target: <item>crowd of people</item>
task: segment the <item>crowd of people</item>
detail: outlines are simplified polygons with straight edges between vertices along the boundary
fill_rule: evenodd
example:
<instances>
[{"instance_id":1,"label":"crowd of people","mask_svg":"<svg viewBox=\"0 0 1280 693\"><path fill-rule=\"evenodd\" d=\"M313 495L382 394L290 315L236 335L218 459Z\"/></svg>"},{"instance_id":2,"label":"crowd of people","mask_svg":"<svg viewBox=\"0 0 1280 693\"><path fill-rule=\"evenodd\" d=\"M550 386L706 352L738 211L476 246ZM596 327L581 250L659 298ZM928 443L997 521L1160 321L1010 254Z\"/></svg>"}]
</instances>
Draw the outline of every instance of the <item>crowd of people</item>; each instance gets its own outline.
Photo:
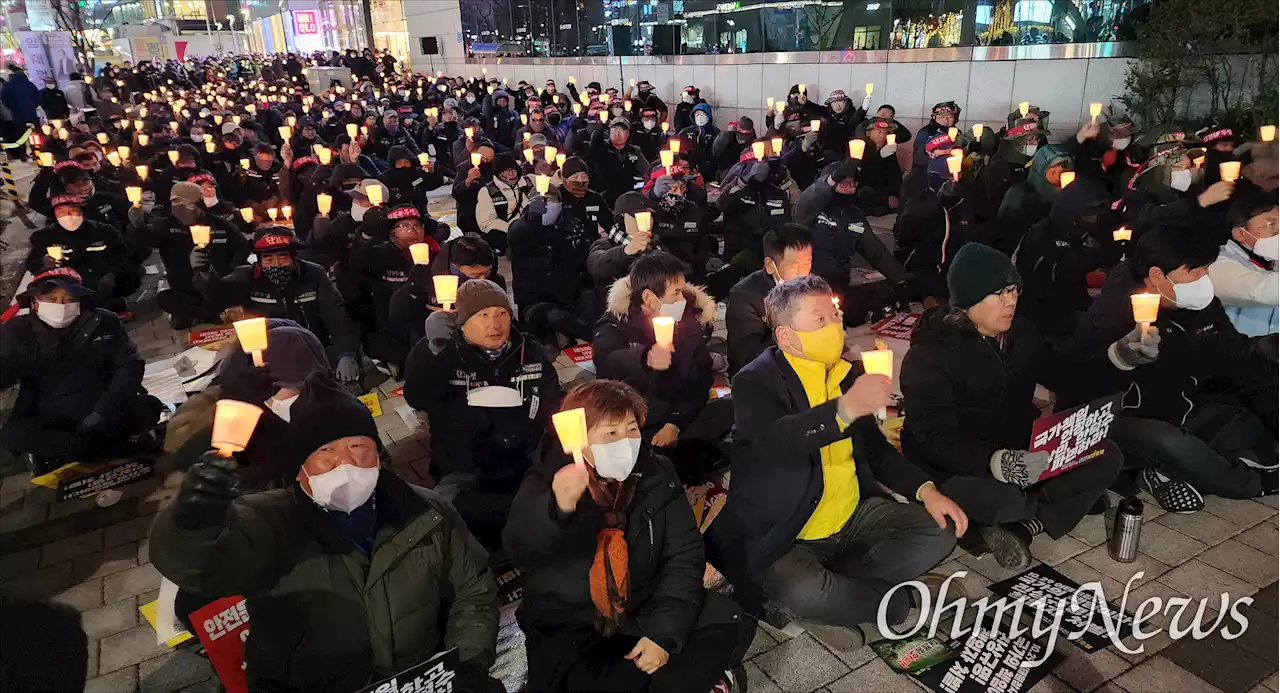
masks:
<instances>
[{"instance_id":1,"label":"crowd of people","mask_svg":"<svg viewBox=\"0 0 1280 693\"><path fill-rule=\"evenodd\" d=\"M898 121L893 106L836 90L815 99L800 84L763 119L717 123L709 97L690 84L666 102L650 84L527 83L396 71L395 61L358 55L324 57L352 68L353 80L309 85L303 69L320 56L244 56L105 67L70 110L13 111L40 165L28 201L49 223L29 236L27 312L0 326L0 384L20 392L0 442L41 472L71 461L151 453L185 474L177 497L151 529L151 560L179 588L179 617L219 597L245 594L252 621L245 666L253 691L351 691L455 647L471 690L501 690L490 674L498 625L497 561L519 568L530 690L704 691L741 689L741 662L759 618L793 621L839 649L881 638L876 612L894 584L923 579L959 545L1013 570L1027 567L1036 534L1057 538L1108 507L1107 490L1149 492L1168 512L1195 513L1208 495L1245 499L1277 493L1277 160L1275 143L1223 123L1138 125L1119 112L1094 118L1053 142L1046 111L1023 103L998 128L964 123L958 103L940 102L915 134ZM148 257L157 253L166 281L154 299L173 329L266 317L268 344L260 359L228 347L213 382L157 429L162 404L142 388L143 361L125 329ZM391 472L371 413L355 396L386 377L404 381L404 397L429 423L431 491ZM1032 423L1044 409L1044 390L1058 411L1119 393L1108 442L1093 460L1041 482L1052 461L1031 444ZM924 306L897 378L871 374L849 352L845 331L918 306ZM252 440L232 456L210 450L218 401L248 402L263 410ZM683 488L729 468L728 501L707 528L696 523ZM597 378L563 390L553 361L562 349L590 343ZM583 409L587 437L572 455L550 425L553 413ZM892 445L877 418L897 404L893 383L901 384L902 441ZM898 589L883 608L891 628L922 606ZM442 194L456 200L456 228L431 217L429 201ZM1132 294L1158 295L1158 319L1135 322ZM892 244L868 220L892 214ZM728 337L712 337L719 313Z\"/></svg>"}]
</instances>

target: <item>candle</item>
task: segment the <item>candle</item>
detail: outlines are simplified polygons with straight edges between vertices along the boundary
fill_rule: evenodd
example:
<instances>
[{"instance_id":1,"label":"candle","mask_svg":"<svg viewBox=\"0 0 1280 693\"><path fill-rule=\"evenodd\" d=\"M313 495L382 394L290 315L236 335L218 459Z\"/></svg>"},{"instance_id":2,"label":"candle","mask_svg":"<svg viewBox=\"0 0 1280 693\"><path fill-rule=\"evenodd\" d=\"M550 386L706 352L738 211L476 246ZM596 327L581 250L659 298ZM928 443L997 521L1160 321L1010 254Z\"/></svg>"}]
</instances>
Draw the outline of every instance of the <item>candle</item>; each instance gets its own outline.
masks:
<instances>
[{"instance_id":1,"label":"candle","mask_svg":"<svg viewBox=\"0 0 1280 693\"><path fill-rule=\"evenodd\" d=\"M46 248L46 254L56 262L62 262L64 258L62 246L57 245L53 245Z\"/></svg>"},{"instance_id":2,"label":"candle","mask_svg":"<svg viewBox=\"0 0 1280 693\"><path fill-rule=\"evenodd\" d=\"M669 350L674 349L673 340L675 321L674 317L660 315L654 317L652 320L656 343L657 345Z\"/></svg>"},{"instance_id":3,"label":"candle","mask_svg":"<svg viewBox=\"0 0 1280 693\"><path fill-rule=\"evenodd\" d=\"M798 84L798 89L800 93L807 93L807 85L805 84Z\"/></svg>"},{"instance_id":4,"label":"candle","mask_svg":"<svg viewBox=\"0 0 1280 693\"><path fill-rule=\"evenodd\" d=\"M148 178L149 168L147 165L137 165L135 169L140 178L144 180Z\"/></svg>"},{"instance_id":5,"label":"candle","mask_svg":"<svg viewBox=\"0 0 1280 693\"><path fill-rule=\"evenodd\" d=\"M1102 103L1098 102L1091 102L1090 105L1090 110L1091 122L1096 123L1098 117L1102 111Z\"/></svg>"},{"instance_id":6,"label":"candle","mask_svg":"<svg viewBox=\"0 0 1280 693\"><path fill-rule=\"evenodd\" d=\"M262 352L266 350L268 343L266 318L252 318L234 322L233 325L242 349L246 353L252 354L255 366L264 367Z\"/></svg>"},{"instance_id":7,"label":"candle","mask_svg":"<svg viewBox=\"0 0 1280 693\"><path fill-rule=\"evenodd\" d=\"M257 406L237 400L224 399L216 401L211 441L212 445L221 457L230 457L236 452L244 450L250 439L263 410Z\"/></svg>"},{"instance_id":8,"label":"candle","mask_svg":"<svg viewBox=\"0 0 1280 693\"><path fill-rule=\"evenodd\" d=\"M602 123L607 123L609 115L607 111L602 111L598 114Z\"/></svg>"},{"instance_id":9,"label":"candle","mask_svg":"<svg viewBox=\"0 0 1280 693\"><path fill-rule=\"evenodd\" d=\"M104 132L99 132L97 135L97 139L99 143L104 145L108 143L109 139L107 134Z\"/></svg>"},{"instance_id":10,"label":"candle","mask_svg":"<svg viewBox=\"0 0 1280 693\"><path fill-rule=\"evenodd\" d=\"M208 246L211 241L211 227L207 225L192 225L190 231L193 242L197 247L203 248Z\"/></svg>"},{"instance_id":11,"label":"candle","mask_svg":"<svg viewBox=\"0 0 1280 693\"><path fill-rule=\"evenodd\" d=\"M1223 181L1233 183L1239 178L1241 166L1240 161L1227 161L1220 164L1220 174Z\"/></svg>"},{"instance_id":12,"label":"candle","mask_svg":"<svg viewBox=\"0 0 1280 693\"><path fill-rule=\"evenodd\" d=\"M130 147L126 145L121 145L116 149L119 155L122 160L126 160L129 159L131 151Z\"/></svg>"},{"instance_id":13,"label":"candle","mask_svg":"<svg viewBox=\"0 0 1280 693\"><path fill-rule=\"evenodd\" d=\"M291 115L286 118L287 125L291 128L295 127L297 122L297 118Z\"/></svg>"},{"instance_id":14,"label":"candle","mask_svg":"<svg viewBox=\"0 0 1280 693\"><path fill-rule=\"evenodd\" d=\"M953 176L954 180L958 181L961 173L964 158L960 157L949 156L947 159L947 166L949 171Z\"/></svg>"},{"instance_id":15,"label":"candle","mask_svg":"<svg viewBox=\"0 0 1280 693\"><path fill-rule=\"evenodd\" d=\"M649 233L652 228L652 212L647 210L635 212L636 226L642 232Z\"/></svg>"},{"instance_id":16,"label":"candle","mask_svg":"<svg viewBox=\"0 0 1280 693\"><path fill-rule=\"evenodd\" d=\"M1028 114L1030 106L1029 102L1024 101L1019 103L1018 108L1021 116L1024 117Z\"/></svg>"},{"instance_id":17,"label":"candle","mask_svg":"<svg viewBox=\"0 0 1280 693\"><path fill-rule=\"evenodd\" d=\"M384 200L384 190L380 183L368 187L366 191L366 195L370 203L375 206L381 205Z\"/></svg>"},{"instance_id":18,"label":"candle","mask_svg":"<svg viewBox=\"0 0 1280 693\"><path fill-rule=\"evenodd\" d=\"M317 209L321 215L327 217L331 210L333 199L331 195L326 193L317 194Z\"/></svg>"},{"instance_id":19,"label":"candle","mask_svg":"<svg viewBox=\"0 0 1280 693\"><path fill-rule=\"evenodd\" d=\"M763 160L765 156L765 150L766 144L762 141L757 141L752 144L753 154L757 160Z\"/></svg>"},{"instance_id":20,"label":"candle","mask_svg":"<svg viewBox=\"0 0 1280 693\"><path fill-rule=\"evenodd\" d=\"M39 152L39 161L42 167L52 167L54 163L54 155L50 152Z\"/></svg>"},{"instance_id":21,"label":"candle","mask_svg":"<svg viewBox=\"0 0 1280 693\"><path fill-rule=\"evenodd\" d=\"M773 110L775 103L774 97L767 97L767 110Z\"/></svg>"},{"instance_id":22,"label":"candle","mask_svg":"<svg viewBox=\"0 0 1280 693\"><path fill-rule=\"evenodd\" d=\"M437 300L443 307L447 311L451 311L453 305L456 301L458 285L458 277L452 273L447 275L437 275L432 278Z\"/></svg>"},{"instance_id":23,"label":"candle","mask_svg":"<svg viewBox=\"0 0 1280 693\"><path fill-rule=\"evenodd\" d=\"M662 164L665 168L669 168L672 166L674 159L674 153L669 150L662 150L660 153L660 159Z\"/></svg>"},{"instance_id":24,"label":"candle","mask_svg":"<svg viewBox=\"0 0 1280 693\"><path fill-rule=\"evenodd\" d=\"M857 160L861 160L864 156L866 143L864 140L854 139L849 141L849 146L850 158Z\"/></svg>"},{"instance_id":25,"label":"candle","mask_svg":"<svg viewBox=\"0 0 1280 693\"><path fill-rule=\"evenodd\" d=\"M127 186L126 191L127 199L136 207L141 205L142 197L142 188L139 186Z\"/></svg>"},{"instance_id":26,"label":"candle","mask_svg":"<svg viewBox=\"0 0 1280 693\"><path fill-rule=\"evenodd\" d=\"M1192 159L1193 166L1199 169L1203 167L1205 160L1205 156L1201 155L1203 156L1198 156Z\"/></svg>"},{"instance_id":27,"label":"candle","mask_svg":"<svg viewBox=\"0 0 1280 693\"><path fill-rule=\"evenodd\" d=\"M292 213L292 207L287 205L281 208L281 212L285 220L290 220Z\"/></svg>"},{"instance_id":28,"label":"candle","mask_svg":"<svg viewBox=\"0 0 1280 693\"><path fill-rule=\"evenodd\" d=\"M868 96L869 95L873 93L873 87L874 87L873 83L866 83L865 88L865 92Z\"/></svg>"},{"instance_id":29,"label":"candle","mask_svg":"<svg viewBox=\"0 0 1280 693\"><path fill-rule=\"evenodd\" d=\"M553 424L565 454L572 454L576 464L584 465L583 451L587 446L587 429L584 408L578 408L571 410L554 413L552 417Z\"/></svg>"},{"instance_id":30,"label":"candle","mask_svg":"<svg viewBox=\"0 0 1280 693\"><path fill-rule=\"evenodd\" d=\"M1160 302L1160 294L1140 293L1131 296L1131 302L1134 319L1142 328L1142 335L1145 337L1149 328L1158 318Z\"/></svg>"},{"instance_id":31,"label":"candle","mask_svg":"<svg viewBox=\"0 0 1280 693\"><path fill-rule=\"evenodd\" d=\"M221 115L214 115L213 118L215 125L221 125L221 124L223 120L223 116Z\"/></svg>"},{"instance_id":32,"label":"candle","mask_svg":"<svg viewBox=\"0 0 1280 693\"><path fill-rule=\"evenodd\" d=\"M179 123L176 121L170 121L169 124L171 130L176 134L179 129Z\"/></svg>"},{"instance_id":33,"label":"candle","mask_svg":"<svg viewBox=\"0 0 1280 693\"><path fill-rule=\"evenodd\" d=\"M624 101L624 110L628 111L628 112L632 110L632 103L630 99Z\"/></svg>"},{"instance_id":34,"label":"candle","mask_svg":"<svg viewBox=\"0 0 1280 693\"><path fill-rule=\"evenodd\" d=\"M564 164L567 159L567 155L562 152L556 155L556 164L557 168L562 168Z\"/></svg>"},{"instance_id":35,"label":"candle","mask_svg":"<svg viewBox=\"0 0 1280 693\"><path fill-rule=\"evenodd\" d=\"M144 120L139 119L134 121L134 126L136 130L141 131L145 126Z\"/></svg>"},{"instance_id":36,"label":"candle","mask_svg":"<svg viewBox=\"0 0 1280 693\"><path fill-rule=\"evenodd\" d=\"M528 125L528 115L523 113L519 115L522 123L522 125Z\"/></svg>"},{"instance_id":37,"label":"candle","mask_svg":"<svg viewBox=\"0 0 1280 693\"><path fill-rule=\"evenodd\" d=\"M810 122L810 127L811 131L816 132L820 131L821 124L821 120L815 119Z\"/></svg>"},{"instance_id":38,"label":"candle","mask_svg":"<svg viewBox=\"0 0 1280 693\"><path fill-rule=\"evenodd\" d=\"M862 351L861 355L863 363L864 372L873 375L881 375L892 378L894 369L893 352L886 348L877 348L876 350ZM887 413L883 407L876 412L877 419L885 420ZM877 347L882 347L884 343L877 341Z\"/></svg>"},{"instance_id":39,"label":"candle","mask_svg":"<svg viewBox=\"0 0 1280 693\"><path fill-rule=\"evenodd\" d=\"M269 218L273 221L276 221L279 214L279 209L272 207L267 210Z\"/></svg>"},{"instance_id":40,"label":"candle","mask_svg":"<svg viewBox=\"0 0 1280 693\"><path fill-rule=\"evenodd\" d=\"M523 150L524 157L530 165L534 163L535 153L532 148L527 148Z\"/></svg>"},{"instance_id":41,"label":"candle","mask_svg":"<svg viewBox=\"0 0 1280 693\"><path fill-rule=\"evenodd\" d=\"M473 168L478 168L482 160L482 155L478 152L474 152L470 154L470 161Z\"/></svg>"},{"instance_id":42,"label":"candle","mask_svg":"<svg viewBox=\"0 0 1280 693\"><path fill-rule=\"evenodd\" d=\"M547 163L553 163L555 162L558 151L556 147L548 145L544 149L544 157Z\"/></svg>"},{"instance_id":43,"label":"candle","mask_svg":"<svg viewBox=\"0 0 1280 693\"><path fill-rule=\"evenodd\" d=\"M1271 142L1276 139L1277 131L1277 126L1273 125L1264 125L1260 127L1260 138L1262 142Z\"/></svg>"},{"instance_id":44,"label":"candle","mask_svg":"<svg viewBox=\"0 0 1280 693\"><path fill-rule=\"evenodd\" d=\"M430 163L430 155L425 152L418 154L419 165L423 167L427 167Z\"/></svg>"},{"instance_id":45,"label":"candle","mask_svg":"<svg viewBox=\"0 0 1280 693\"><path fill-rule=\"evenodd\" d=\"M669 145L671 150L674 154L678 154L681 150L681 140L675 139L670 141Z\"/></svg>"},{"instance_id":46,"label":"candle","mask_svg":"<svg viewBox=\"0 0 1280 693\"><path fill-rule=\"evenodd\" d=\"M886 145L892 145L896 146L896 142L897 138L895 133L889 133L886 138Z\"/></svg>"},{"instance_id":47,"label":"candle","mask_svg":"<svg viewBox=\"0 0 1280 693\"><path fill-rule=\"evenodd\" d=\"M242 169L247 171L250 166L250 158L240 158L240 165Z\"/></svg>"},{"instance_id":48,"label":"candle","mask_svg":"<svg viewBox=\"0 0 1280 693\"><path fill-rule=\"evenodd\" d=\"M981 139L984 129L984 124L978 123L973 125L972 129L973 135L975 139Z\"/></svg>"},{"instance_id":49,"label":"candle","mask_svg":"<svg viewBox=\"0 0 1280 693\"><path fill-rule=\"evenodd\" d=\"M773 156L780 156L784 143L783 137L775 137L770 140L771 148L771 152Z\"/></svg>"},{"instance_id":50,"label":"candle","mask_svg":"<svg viewBox=\"0 0 1280 693\"><path fill-rule=\"evenodd\" d=\"M669 123L664 121L661 125L661 129L663 133L668 133L668 132L670 128L670 124Z\"/></svg>"},{"instance_id":51,"label":"candle","mask_svg":"<svg viewBox=\"0 0 1280 693\"><path fill-rule=\"evenodd\" d=\"M538 193L544 195L548 192L550 183L550 176L543 174L539 174L535 176L535 188Z\"/></svg>"},{"instance_id":52,"label":"candle","mask_svg":"<svg viewBox=\"0 0 1280 693\"><path fill-rule=\"evenodd\" d=\"M584 92L580 94L580 101L583 106L589 106L591 102L591 94Z\"/></svg>"},{"instance_id":53,"label":"candle","mask_svg":"<svg viewBox=\"0 0 1280 693\"><path fill-rule=\"evenodd\" d=\"M279 126L278 131L283 142L287 142L291 139L292 129L289 125Z\"/></svg>"},{"instance_id":54,"label":"candle","mask_svg":"<svg viewBox=\"0 0 1280 693\"><path fill-rule=\"evenodd\" d=\"M410 254L415 265L429 265L429 246L425 243L414 243L409 246Z\"/></svg>"},{"instance_id":55,"label":"candle","mask_svg":"<svg viewBox=\"0 0 1280 693\"><path fill-rule=\"evenodd\" d=\"M1076 175L1075 171L1063 171L1060 176L1060 188L1065 188L1075 181Z\"/></svg>"},{"instance_id":56,"label":"candle","mask_svg":"<svg viewBox=\"0 0 1280 693\"><path fill-rule=\"evenodd\" d=\"M205 143L205 148L207 153L211 154L215 153L216 149L216 144L211 140L207 140Z\"/></svg>"},{"instance_id":57,"label":"candle","mask_svg":"<svg viewBox=\"0 0 1280 693\"><path fill-rule=\"evenodd\" d=\"M358 136L359 132L359 126L355 123L347 123L345 127L348 137L354 140Z\"/></svg>"},{"instance_id":58,"label":"candle","mask_svg":"<svg viewBox=\"0 0 1280 693\"><path fill-rule=\"evenodd\" d=\"M580 104L574 103L572 106L572 110L575 116L579 116L581 112L582 108Z\"/></svg>"}]
</instances>

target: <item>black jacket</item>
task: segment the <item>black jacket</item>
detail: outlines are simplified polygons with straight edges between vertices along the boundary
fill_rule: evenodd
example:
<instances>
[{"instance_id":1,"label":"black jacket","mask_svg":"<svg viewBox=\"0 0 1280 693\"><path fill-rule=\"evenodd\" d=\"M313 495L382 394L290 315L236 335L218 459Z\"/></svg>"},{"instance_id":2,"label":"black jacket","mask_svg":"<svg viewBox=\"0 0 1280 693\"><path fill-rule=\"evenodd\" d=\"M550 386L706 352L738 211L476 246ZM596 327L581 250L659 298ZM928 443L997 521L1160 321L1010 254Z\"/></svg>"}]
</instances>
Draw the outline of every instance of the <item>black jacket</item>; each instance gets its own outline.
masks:
<instances>
[{"instance_id":1,"label":"black jacket","mask_svg":"<svg viewBox=\"0 0 1280 693\"><path fill-rule=\"evenodd\" d=\"M999 340L983 337L962 314L949 315L945 307L928 310L917 323L900 374L906 423L902 432L902 448L907 457L943 475L988 476L991 455L1001 449L1027 450L1033 422L1040 414L1032 402L1037 382L1058 393L1072 378L1072 360L1046 346L1030 321L1016 317L1010 330Z\"/></svg>"},{"instance_id":2,"label":"black jacket","mask_svg":"<svg viewBox=\"0 0 1280 693\"><path fill-rule=\"evenodd\" d=\"M636 184L643 182L648 168L648 163L640 148L629 142L620 149L615 148L610 141L608 132L609 128L599 128L591 135L590 156L587 161L590 167L590 178L607 203L612 206L619 196L635 188Z\"/></svg>"},{"instance_id":3,"label":"black jacket","mask_svg":"<svg viewBox=\"0 0 1280 693\"><path fill-rule=\"evenodd\" d=\"M561 690L567 664L600 638L595 626L598 615L590 595L589 577L603 520L602 512L586 491L571 514L561 513L551 487L555 473L572 461L550 436L544 445L544 457L527 475L515 500L504 533L504 543L523 572L524 597L516 615L520 626L531 638L529 689L534 690ZM706 562L703 542L671 462L643 447L628 483L635 484L635 492L625 514L630 590L622 634L647 637L672 655L680 653L697 624L727 624L737 621L740 613L729 601L704 591L701 581ZM540 652L556 652L550 656L535 656Z\"/></svg>"},{"instance_id":4,"label":"black jacket","mask_svg":"<svg viewBox=\"0 0 1280 693\"><path fill-rule=\"evenodd\" d=\"M646 436L651 436L669 422L684 431L705 407L713 381L710 352L707 346L715 316L715 302L699 287L687 285L683 295L687 302L684 314L675 326L674 341L675 351L671 365L666 371L655 371L647 365L647 353L655 343L652 323L633 302L630 277L615 281L609 292L607 310L595 327L593 339L594 362L600 377L621 380L636 388L648 403L648 414L644 429Z\"/></svg>"},{"instance_id":5,"label":"black jacket","mask_svg":"<svg viewBox=\"0 0 1280 693\"><path fill-rule=\"evenodd\" d=\"M143 226L129 226L129 240L136 248L158 248L161 259L165 267L166 278L172 288L183 290L195 290L195 273L190 263L190 254L194 248L190 228L169 214ZM211 226L211 239L209 249L210 266L206 269L221 277L245 262L250 252L250 244L237 226L219 217L205 213L198 223Z\"/></svg>"},{"instance_id":6,"label":"black jacket","mask_svg":"<svg viewBox=\"0 0 1280 693\"><path fill-rule=\"evenodd\" d=\"M556 409L560 394L558 375L542 348L513 327L506 352L496 359L490 359L483 349L465 341L460 329L435 353L430 342L424 339L415 344L406 363L405 398L411 407L426 412L433 425L431 460L436 479L451 472L476 472L480 477L481 487L496 490L513 490L528 468L551 413ZM489 408L470 406L467 399L469 390L487 386L500 386L520 390L523 404L519 407Z\"/></svg>"},{"instance_id":7,"label":"black jacket","mask_svg":"<svg viewBox=\"0 0 1280 693\"><path fill-rule=\"evenodd\" d=\"M56 331L32 314L18 316L0 327L0 388L19 387L12 418L36 416L75 422L95 412L110 420L116 413L126 411L131 400L143 392L141 384L145 364L116 314L103 309L93 309L82 303L83 312L74 324Z\"/></svg>"},{"instance_id":8,"label":"black jacket","mask_svg":"<svg viewBox=\"0 0 1280 693\"><path fill-rule=\"evenodd\" d=\"M591 245L600 238L599 227L612 225L609 208L599 194L590 191L582 198L577 198L562 190L561 195L564 205L554 227L543 226L540 215L535 214L532 203L509 228L508 236L514 299L523 310L537 303L549 302L564 307L576 305L582 293L591 286L586 266Z\"/></svg>"},{"instance_id":9,"label":"black jacket","mask_svg":"<svg viewBox=\"0 0 1280 693\"><path fill-rule=\"evenodd\" d=\"M66 231L55 219L47 226L32 233L29 239L30 246L25 265L26 270L34 275L46 267L46 263L51 262L47 256L47 247L62 246L64 259L59 265L72 267L80 274L84 285L96 290L103 277L110 275L117 278L127 274L137 274L137 267L130 257L130 249L117 231L113 228L86 218L76 231Z\"/></svg>"},{"instance_id":10,"label":"black jacket","mask_svg":"<svg viewBox=\"0 0 1280 693\"><path fill-rule=\"evenodd\" d=\"M787 193L781 188L769 182L745 182L740 179L729 181L728 176L716 205L723 214L723 226L725 230L725 258L744 250L763 255L763 236L770 230L780 230L785 223L791 221L791 204Z\"/></svg>"},{"instance_id":11,"label":"black jacket","mask_svg":"<svg viewBox=\"0 0 1280 693\"><path fill-rule=\"evenodd\" d=\"M321 266L295 257L294 262L295 272L292 280L281 289L262 276L257 265L241 266L222 278L205 282L203 288L208 299L224 306L244 305L271 318L286 318L313 332L322 344L339 349L341 354L357 355L359 351L359 338L341 296Z\"/></svg>"},{"instance_id":12,"label":"black jacket","mask_svg":"<svg viewBox=\"0 0 1280 693\"><path fill-rule=\"evenodd\" d=\"M813 273L823 278L838 292L843 293L850 286L855 252L861 255L892 284L902 284L905 280L905 271L872 229L861 209L856 204L855 195L839 195L825 178L817 181L803 192L796 206L795 221L813 230Z\"/></svg>"},{"instance_id":13,"label":"black jacket","mask_svg":"<svg viewBox=\"0 0 1280 693\"><path fill-rule=\"evenodd\" d=\"M774 345L773 331L768 324L765 316L764 301L766 295L778 282L762 268L741 279L730 291L726 310L727 344L730 375L735 374L762 353L766 348Z\"/></svg>"},{"instance_id":14,"label":"black jacket","mask_svg":"<svg viewBox=\"0 0 1280 693\"><path fill-rule=\"evenodd\" d=\"M800 379L778 347L769 347L733 378L734 427L733 482L727 502L707 533L709 561L725 575L748 605L759 599L757 580L791 546L821 500L824 484L820 449L844 438L852 438L859 487L863 498L881 494L879 482L909 499L931 477L892 448L872 416L859 418L841 432L837 419L837 399L811 408ZM840 386L846 390L863 371L856 362Z\"/></svg>"}]
</instances>

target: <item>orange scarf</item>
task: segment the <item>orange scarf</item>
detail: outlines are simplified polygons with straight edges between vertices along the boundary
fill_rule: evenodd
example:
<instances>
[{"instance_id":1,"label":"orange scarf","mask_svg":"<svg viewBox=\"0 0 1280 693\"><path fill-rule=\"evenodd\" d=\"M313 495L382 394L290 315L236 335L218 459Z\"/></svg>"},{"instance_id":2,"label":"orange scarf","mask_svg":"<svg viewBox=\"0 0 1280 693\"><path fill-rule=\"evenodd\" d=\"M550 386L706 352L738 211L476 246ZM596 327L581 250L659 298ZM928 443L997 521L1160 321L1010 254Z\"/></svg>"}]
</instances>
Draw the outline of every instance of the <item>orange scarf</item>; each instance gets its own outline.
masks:
<instances>
[{"instance_id":1,"label":"orange scarf","mask_svg":"<svg viewBox=\"0 0 1280 693\"><path fill-rule=\"evenodd\" d=\"M603 524L598 534L595 555L589 575L590 595L598 613L597 627L605 637L612 636L622 625L629 596L629 552L625 536L626 514L634 493L634 483L613 481L600 478L593 468L588 467L591 478L589 489L593 499L602 512Z\"/></svg>"}]
</instances>

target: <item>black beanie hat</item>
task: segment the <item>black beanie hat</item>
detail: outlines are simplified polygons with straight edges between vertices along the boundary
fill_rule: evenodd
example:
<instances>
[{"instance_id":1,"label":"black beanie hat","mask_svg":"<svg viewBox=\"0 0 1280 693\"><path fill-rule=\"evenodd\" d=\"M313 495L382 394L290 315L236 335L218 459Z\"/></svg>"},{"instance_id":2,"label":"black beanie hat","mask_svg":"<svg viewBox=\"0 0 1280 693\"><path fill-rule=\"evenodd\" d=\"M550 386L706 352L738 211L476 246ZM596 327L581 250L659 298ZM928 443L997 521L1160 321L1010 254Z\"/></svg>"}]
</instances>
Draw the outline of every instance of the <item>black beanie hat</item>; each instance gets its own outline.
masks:
<instances>
[{"instance_id":1,"label":"black beanie hat","mask_svg":"<svg viewBox=\"0 0 1280 693\"><path fill-rule=\"evenodd\" d=\"M336 440L353 436L366 436L377 442L379 438L378 431L371 413L361 401L343 389L326 372L314 372L306 379L300 389L300 395L290 410L290 423L288 429L286 453L290 470L301 466L310 455L321 447Z\"/></svg>"},{"instance_id":2,"label":"black beanie hat","mask_svg":"<svg viewBox=\"0 0 1280 693\"><path fill-rule=\"evenodd\" d=\"M982 244L971 242L963 246L953 259L947 275L947 282L951 297L951 305L966 310L981 301L989 295L1000 292L1009 286L1021 284L1021 277L1011 260L998 250Z\"/></svg>"},{"instance_id":3,"label":"black beanie hat","mask_svg":"<svg viewBox=\"0 0 1280 693\"><path fill-rule=\"evenodd\" d=\"M588 167L582 159L576 156L572 156L567 159L561 169L561 177L566 180L578 173L588 173Z\"/></svg>"},{"instance_id":4,"label":"black beanie hat","mask_svg":"<svg viewBox=\"0 0 1280 693\"><path fill-rule=\"evenodd\" d=\"M493 170L497 175L504 171L513 169L519 171L520 167L513 156L509 152L495 155Z\"/></svg>"},{"instance_id":5,"label":"black beanie hat","mask_svg":"<svg viewBox=\"0 0 1280 693\"><path fill-rule=\"evenodd\" d=\"M393 145L388 151L387 160L393 168L396 161L401 160L408 160L412 162L416 162L416 158L412 154L408 148L402 145Z\"/></svg>"},{"instance_id":6,"label":"black beanie hat","mask_svg":"<svg viewBox=\"0 0 1280 693\"><path fill-rule=\"evenodd\" d=\"M837 184L847 180L852 180L857 183L858 163L850 158L839 163L832 169L831 174L832 181Z\"/></svg>"}]
</instances>

